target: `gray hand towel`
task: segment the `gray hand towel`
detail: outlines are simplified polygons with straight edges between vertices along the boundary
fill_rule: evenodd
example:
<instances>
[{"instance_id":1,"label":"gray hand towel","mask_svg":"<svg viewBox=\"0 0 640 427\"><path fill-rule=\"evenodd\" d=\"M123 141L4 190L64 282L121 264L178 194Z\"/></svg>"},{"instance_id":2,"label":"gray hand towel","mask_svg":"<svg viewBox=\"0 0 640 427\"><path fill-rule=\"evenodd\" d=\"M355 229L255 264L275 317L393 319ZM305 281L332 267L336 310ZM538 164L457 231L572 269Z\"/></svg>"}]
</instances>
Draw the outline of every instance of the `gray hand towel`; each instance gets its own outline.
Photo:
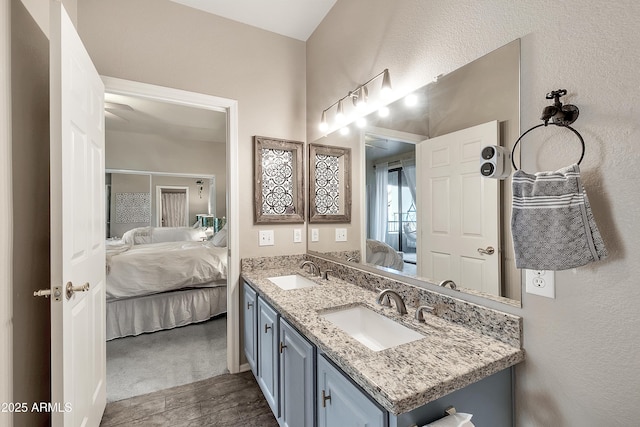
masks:
<instances>
[{"instance_id":1,"label":"gray hand towel","mask_svg":"<svg viewBox=\"0 0 640 427\"><path fill-rule=\"evenodd\" d=\"M540 172L532 175L519 170L515 172L512 180L513 196L511 225L517 268L548 270L562 270L577 267L605 258L607 252L593 217L586 193L582 185L578 165L575 164L554 172Z\"/></svg>"}]
</instances>

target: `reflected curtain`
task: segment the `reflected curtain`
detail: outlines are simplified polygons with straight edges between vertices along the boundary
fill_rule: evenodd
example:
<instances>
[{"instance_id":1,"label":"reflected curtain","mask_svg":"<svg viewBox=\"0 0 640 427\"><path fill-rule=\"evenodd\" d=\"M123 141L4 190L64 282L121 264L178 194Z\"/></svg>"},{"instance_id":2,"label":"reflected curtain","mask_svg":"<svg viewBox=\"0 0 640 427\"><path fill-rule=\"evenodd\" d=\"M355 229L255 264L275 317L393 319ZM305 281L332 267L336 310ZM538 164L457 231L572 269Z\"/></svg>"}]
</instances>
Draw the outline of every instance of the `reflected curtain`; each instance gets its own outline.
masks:
<instances>
[{"instance_id":1,"label":"reflected curtain","mask_svg":"<svg viewBox=\"0 0 640 427\"><path fill-rule=\"evenodd\" d=\"M404 178L411 193L414 205L416 201L416 164L415 159L406 159L401 161L401 164Z\"/></svg>"},{"instance_id":2,"label":"reflected curtain","mask_svg":"<svg viewBox=\"0 0 640 427\"><path fill-rule=\"evenodd\" d=\"M386 242L387 226L388 204L388 162L375 164L375 174L376 182L374 203L372 205L374 210L373 231L372 238L379 241Z\"/></svg>"},{"instance_id":3,"label":"reflected curtain","mask_svg":"<svg viewBox=\"0 0 640 427\"><path fill-rule=\"evenodd\" d=\"M187 225L187 220L185 215L186 209L186 193L182 192L163 192L161 196L162 200L162 227L181 227Z\"/></svg>"}]
</instances>

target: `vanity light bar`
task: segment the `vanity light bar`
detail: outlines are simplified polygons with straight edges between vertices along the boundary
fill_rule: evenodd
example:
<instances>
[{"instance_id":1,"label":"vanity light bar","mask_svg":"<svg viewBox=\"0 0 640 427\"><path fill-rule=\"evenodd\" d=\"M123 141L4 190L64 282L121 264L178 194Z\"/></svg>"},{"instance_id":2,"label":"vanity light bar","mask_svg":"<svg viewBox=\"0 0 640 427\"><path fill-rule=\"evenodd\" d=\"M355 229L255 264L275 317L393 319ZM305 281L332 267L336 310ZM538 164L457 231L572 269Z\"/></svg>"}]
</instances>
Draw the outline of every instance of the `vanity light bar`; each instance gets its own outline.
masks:
<instances>
[{"instance_id":1,"label":"vanity light bar","mask_svg":"<svg viewBox=\"0 0 640 427\"><path fill-rule=\"evenodd\" d=\"M323 133L329 129L329 123L327 120L327 112L333 107L337 105L335 119L338 125L341 125L346 119L344 112L344 106L343 101L348 98L351 98L354 105L359 109L364 109L368 102L368 90L367 86L373 81L382 76L382 83L380 92L380 96L386 99L390 97L392 92L392 87L388 68L384 70L367 81L354 89L322 111L319 128Z\"/></svg>"}]
</instances>

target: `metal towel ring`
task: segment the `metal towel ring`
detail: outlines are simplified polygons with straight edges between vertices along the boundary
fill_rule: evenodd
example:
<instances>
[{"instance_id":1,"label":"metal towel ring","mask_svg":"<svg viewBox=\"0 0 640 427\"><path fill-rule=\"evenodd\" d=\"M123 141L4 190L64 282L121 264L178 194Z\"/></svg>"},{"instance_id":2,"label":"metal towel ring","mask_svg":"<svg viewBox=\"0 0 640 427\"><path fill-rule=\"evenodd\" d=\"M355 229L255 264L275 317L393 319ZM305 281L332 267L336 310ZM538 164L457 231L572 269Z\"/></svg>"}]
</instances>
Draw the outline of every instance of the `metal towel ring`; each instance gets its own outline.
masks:
<instances>
[{"instance_id":1,"label":"metal towel ring","mask_svg":"<svg viewBox=\"0 0 640 427\"><path fill-rule=\"evenodd\" d=\"M585 154L585 144L583 138L577 130L568 125L559 124L551 122L549 125L553 125L562 127L571 130L579 139L581 143L582 147L582 153L580 158L577 164L579 165L583 159ZM511 160L514 170L518 170L515 163L514 156L515 150L518 144L524 136L533 130L543 126L547 126L547 124L544 123L534 126L522 134L515 143L512 150L511 156Z\"/></svg>"}]
</instances>

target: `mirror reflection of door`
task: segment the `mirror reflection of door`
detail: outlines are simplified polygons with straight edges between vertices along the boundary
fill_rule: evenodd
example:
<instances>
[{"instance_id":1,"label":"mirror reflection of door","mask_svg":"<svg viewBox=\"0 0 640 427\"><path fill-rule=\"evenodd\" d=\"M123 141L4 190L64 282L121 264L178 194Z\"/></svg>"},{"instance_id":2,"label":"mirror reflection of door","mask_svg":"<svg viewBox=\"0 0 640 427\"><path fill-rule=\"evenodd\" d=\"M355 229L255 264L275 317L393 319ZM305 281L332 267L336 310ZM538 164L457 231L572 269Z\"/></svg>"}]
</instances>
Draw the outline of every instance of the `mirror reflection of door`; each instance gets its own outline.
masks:
<instances>
[{"instance_id":1,"label":"mirror reflection of door","mask_svg":"<svg viewBox=\"0 0 640 427\"><path fill-rule=\"evenodd\" d=\"M416 158L421 167L417 177L421 184L417 195L419 211L418 220L422 231L418 237L419 276L430 278L438 282L449 279L466 288L496 295L500 293L500 249L499 180L481 177L479 171L479 153L485 145L499 145L499 129L497 120L430 139L418 144ZM493 247L495 252L483 253L482 249Z\"/></svg>"},{"instance_id":2,"label":"mirror reflection of door","mask_svg":"<svg viewBox=\"0 0 640 427\"><path fill-rule=\"evenodd\" d=\"M189 225L189 210L188 203L189 197L188 193L189 187L167 186L156 186L157 198L157 206L156 217L158 222L157 227L184 227Z\"/></svg>"}]
</instances>

